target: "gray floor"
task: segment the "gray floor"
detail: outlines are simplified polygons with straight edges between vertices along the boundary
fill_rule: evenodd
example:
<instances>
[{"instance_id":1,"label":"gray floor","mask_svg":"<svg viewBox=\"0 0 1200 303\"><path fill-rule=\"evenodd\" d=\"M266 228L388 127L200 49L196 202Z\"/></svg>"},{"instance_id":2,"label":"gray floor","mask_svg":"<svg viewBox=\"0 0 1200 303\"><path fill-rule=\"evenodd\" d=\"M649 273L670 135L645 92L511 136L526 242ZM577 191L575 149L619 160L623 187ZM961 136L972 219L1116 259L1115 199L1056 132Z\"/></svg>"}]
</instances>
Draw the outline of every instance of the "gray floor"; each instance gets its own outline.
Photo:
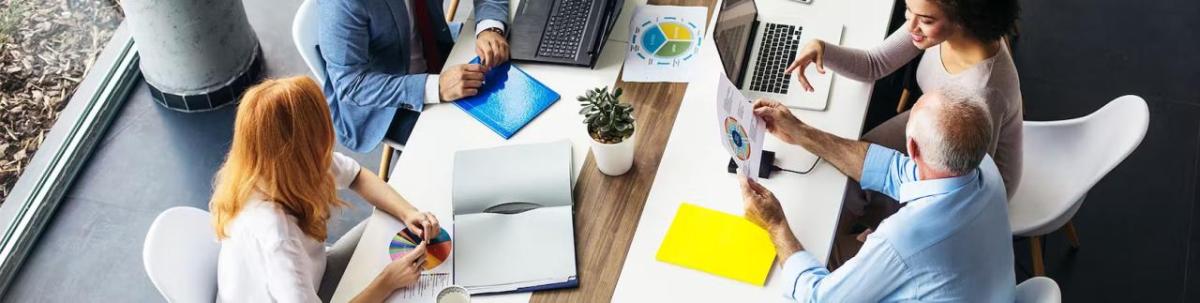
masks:
<instances>
[{"instance_id":1,"label":"gray floor","mask_svg":"<svg viewBox=\"0 0 1200 303\"><path fill-rule=\"evenodd\" d=\"M185 114L165 110L150 99L147 87L143 84L137 87L74 184L3 300L14 302L153 302L162 300L143 271L141 255L145 232L157 214L172 206L189 206L206 209L211 193L211 180L229 147L236 108L232 106L209 113ZM272 77L307 74L308 70L295 50L291 37L290 25L299 1L245 0L245 6L263 48L267 75ZM343 192L340 197L354 205L336 216L330 227L330 243L369 214L370 206L354 195ZM339 147L340 151L356 159L365 167L375 171L379 163L379 149L367 154L355 154Z\"/></svg>"}]
</instances>

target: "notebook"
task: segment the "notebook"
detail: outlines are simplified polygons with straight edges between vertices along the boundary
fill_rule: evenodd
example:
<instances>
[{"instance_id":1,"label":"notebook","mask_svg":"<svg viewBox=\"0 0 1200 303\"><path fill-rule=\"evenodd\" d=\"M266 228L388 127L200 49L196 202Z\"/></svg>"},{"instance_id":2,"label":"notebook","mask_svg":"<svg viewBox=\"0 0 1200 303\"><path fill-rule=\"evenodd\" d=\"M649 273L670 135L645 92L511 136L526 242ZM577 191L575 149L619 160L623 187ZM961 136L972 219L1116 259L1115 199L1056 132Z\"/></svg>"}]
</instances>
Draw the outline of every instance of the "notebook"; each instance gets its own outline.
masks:
<instances>
[{"instance_id":1,"label":"notebook","mask_svg":"<svg viewBox=\"0 0 1200 303\"><path fill-rule=\"evenodd\" d=\"M573 201L571 180L572 164L572 146L568 140L547 143L514 145L482 149L458 151L455 156L452 190L454 249L454 283L464 287L474 294L530 291L578 286L573 223Z\"/></svg>"},{"instance_id":2,"label":"notebook","mask_svg":"<svg viewBox=\"0 0 1200 303\"><path fill-rule=\"evenodd\" d=\"M760 286L764 285L768 274L775 258L776 250L766 230L741 217L683 202L678 210L656 255L657 260Z\"/></svg>"},{"instance_id":3,"label":"notebook","mask_svg":"<svg viewBox=\"0 0 1200 303\"><path fill-rule=\"evenodd\" d=\"M477 95L464 98L453 103L504 138L508 139L546 109L560 99L560 95L527 74L518 67L512 66L510 61L494 67L485 74L485 80ZM470 62L477 65L481 60L477 57Z\"/></svg>"}]
</instances>

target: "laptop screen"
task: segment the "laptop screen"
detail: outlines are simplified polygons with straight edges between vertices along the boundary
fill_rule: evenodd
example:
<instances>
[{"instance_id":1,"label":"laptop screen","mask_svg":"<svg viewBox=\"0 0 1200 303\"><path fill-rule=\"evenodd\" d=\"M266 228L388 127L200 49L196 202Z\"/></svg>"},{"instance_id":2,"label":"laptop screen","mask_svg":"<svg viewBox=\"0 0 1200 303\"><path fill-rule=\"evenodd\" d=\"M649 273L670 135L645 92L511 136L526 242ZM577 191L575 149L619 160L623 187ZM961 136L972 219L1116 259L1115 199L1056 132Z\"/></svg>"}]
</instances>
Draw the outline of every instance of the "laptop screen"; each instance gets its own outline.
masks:
<instances>
[{"instance_id":1,"label":"laptop screen","mask_svg":"<svg viewBox=\"0 0 1200 303\"><path fill-rule=\"evenodd\" d=\"M749 57L750 45L757 15L757 11L754 0L725 0L714 29L714 41L720 57L727 77L740 88Z\"/></svg>"}]
</instances>

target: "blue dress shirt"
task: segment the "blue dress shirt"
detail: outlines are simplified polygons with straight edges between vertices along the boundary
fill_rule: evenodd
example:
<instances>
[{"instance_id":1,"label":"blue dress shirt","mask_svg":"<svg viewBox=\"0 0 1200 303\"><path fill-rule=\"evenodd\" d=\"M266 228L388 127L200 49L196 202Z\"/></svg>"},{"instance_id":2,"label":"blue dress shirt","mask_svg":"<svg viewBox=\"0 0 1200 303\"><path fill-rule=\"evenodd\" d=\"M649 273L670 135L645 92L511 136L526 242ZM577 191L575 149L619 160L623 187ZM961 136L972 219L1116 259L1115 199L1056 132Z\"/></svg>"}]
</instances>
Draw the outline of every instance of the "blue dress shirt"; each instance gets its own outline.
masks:
<instances>
[{"instance_id":1,"label":"blue dress shirt","mask_svg":"<svg viewBox=\"0 0 1200 303\"><path fill-rule=\"evenodd\" d=\"M881 223L877 231L871 234L857 255L831 274L812 254L805 251L797 252L786 260L783 267L783 275L789 285L784 296L805 302L951 301L958 302L1013 302L1015 289L1013 254L1005 188L998 170L990 156L984 158L977 170L962 176L930 180L919 180L917 167L910 158L896 151L877 145L870 145L864 164L861 183L863 189L881 192L907 205Z\"/></svg>"}]
</instances>

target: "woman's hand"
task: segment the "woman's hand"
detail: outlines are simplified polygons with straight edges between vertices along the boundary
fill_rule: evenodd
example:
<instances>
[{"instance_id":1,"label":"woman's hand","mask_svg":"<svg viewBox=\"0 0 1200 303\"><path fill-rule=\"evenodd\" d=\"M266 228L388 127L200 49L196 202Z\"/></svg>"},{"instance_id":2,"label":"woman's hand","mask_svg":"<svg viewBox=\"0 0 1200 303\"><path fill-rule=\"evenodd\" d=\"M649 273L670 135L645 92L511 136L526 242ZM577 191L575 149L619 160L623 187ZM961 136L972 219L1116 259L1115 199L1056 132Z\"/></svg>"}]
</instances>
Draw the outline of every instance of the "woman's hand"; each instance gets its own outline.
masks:
<instances>
[{"instance_id":1,"label":"woman's hand","mask_svg":"<svg viewBox=\"0 0 1200 303\"><path fill-rule=\"evenodd\" d=\"M785 74L792 74L798 70L799 72L794 74L807 92L815 91L806 77L804 72L807 66L811 63L815 63L818 73L824 75L825 71L823 64L823 59L824 43L820 40L814 39L807 44L799 53L795 61L785 70Z\"/></svg>"},{"instance_id":2,"label":"woman's hand","mask_svg":"<svg viewBox=\"0 0 1200 303\"><path fill-rule=\"evenodd\" d=\"M426 252L426 244L429 241L422 241L417 247L405 255L387 265L379 277L386 288L393 290L413 285L418 281L425 260Z\"/></svg>"},{"instance_id":3,"label":"woman's hand","mask_svg":"<svg viewBox=\"0 0 1200 303\"><path fill-rule=\"evenodd\" d=\"M427 241L421 241L414 249L398 259L389 263L377 277L360 293L350 301L355 303L366 302L382 302L392 293L398 289L415 285L419 279L425 261Z\"/></svg>"},{"instance_id":4,"label":"woman's hand","mask_svg":"<svg viewBox=\"0 0 1200 303\"><path fill-rule=\"evenodd\" d=\"M413 210L401 219L407 227L423 239L430 240L440 235L440 224L436 217L431 212L422 212Z\"/></svg>"}]
</instances>

